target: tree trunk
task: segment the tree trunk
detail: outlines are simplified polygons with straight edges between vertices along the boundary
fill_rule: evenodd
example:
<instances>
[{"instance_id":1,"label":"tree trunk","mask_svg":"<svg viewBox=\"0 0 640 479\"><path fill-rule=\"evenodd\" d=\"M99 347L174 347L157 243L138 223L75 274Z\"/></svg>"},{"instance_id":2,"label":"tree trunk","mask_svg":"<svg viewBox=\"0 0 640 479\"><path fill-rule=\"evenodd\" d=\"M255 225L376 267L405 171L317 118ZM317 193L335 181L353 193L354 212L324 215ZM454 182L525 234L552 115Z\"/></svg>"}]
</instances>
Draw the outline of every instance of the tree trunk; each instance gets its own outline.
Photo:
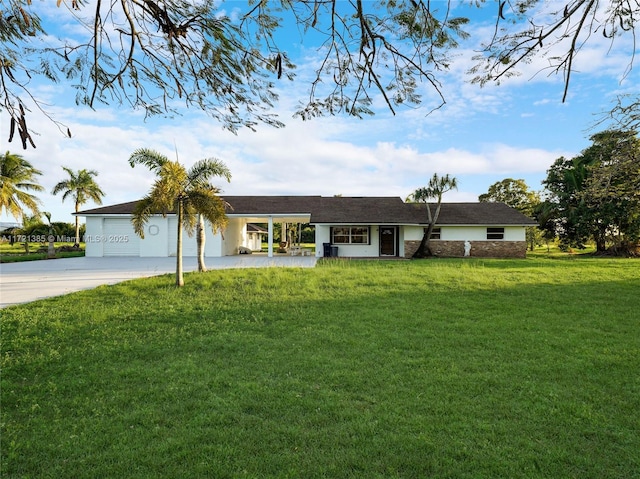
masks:
<instances>
[{"instance_id":1,"label":"tree trunk","mask_svg":"<svg viewBox=\"0 0 640 479\"><path fill-rule=\"evenodd\" d=\"M182 200L178 200L177 205L177 240L176 263L176 286L184 286L183 268L182 257L182 223L183 209Z\"/></svg>"},{"instance_id":2,"label":"tree trunk","mask_svg":"<svg viewBox=\"0 0 640 479\"><path fill-rule=\"evenodd\" d=\"M76 214L75 219L75 242L74 246L79 247L80 242L79 233L79 218ZM76 203L75 208L75 212L78 213L80 204Z\"/></svg>"},{"instance_id":3,"label":"tree trunk","mask_svg":"<svg viewBox=\"0 0 640 479\"><path fill-rule=\"evenodd\" d=\"M47 258L50 259L54 259L55 257L55 249L54 240L55 240L53 228L50 225L49 230L48 241ZM76 219L77 221L77 216Z\"/></svg>"},{"instance_id":4,"label":"tree trunk","mask_svg":"<svg viewBox=\"0 0 640 479\"><path fill-rule=\"evenodd\" d=\"M416 251L412 257L416 259L422 258L426 258L432 256L432 253L430 247L430 239L436 222L439 216L440 211L441 207L441 196L439 196L437 205L435 213L432 217L429 204L426 203L429 220L429 224L424 234L419 247Z\"/></svg>"},{"instance_id":5,"label":"tree trunk","mask_svg":"<svg viewBox=\"0 0 640 479\"><path fill-rule=\"evenodd\" d=\"M525 233L528 244L529 251L533 252L535 248L536 237L534 228L538 228L536 227L527 227L525 231L527 233Z\"/></svg>"},{"instance_id":6,"label":"tree trunk","mask_svg":"<svg viewBox=\"0 0 640 479\"><path fill-rule=\"evenodd\" d=\"M431 223L424 234L420 244L417 250L413 254L412 258L417 259L426 258L431 256L431 251L429 246L431 233L433 228Z\"/></svg>"},{"instance_id":7,"label":"tree trunk","mask_svg":"<svg viewBox=\"0 0 640 479\"><path fill-rule=\"evenodd\" d=\"M198 222L196 236L197 245L198 269L199 272L206 272L207 270L205 263L204 257L205 253L205 248L206 236L204 218L200 213L198 216Z\"/></svg>"},{"instance_id":8,"label":"tree trunk","mask_svg":"<svg viewBox=\"0 0 640 479\"><path fill-rule=\"evenodd\" d=\"M594 234L594 237L596 245L596 251L600 253L606 251L606 231L598 231L598 232Z\"/></svg>"}]
</instances>

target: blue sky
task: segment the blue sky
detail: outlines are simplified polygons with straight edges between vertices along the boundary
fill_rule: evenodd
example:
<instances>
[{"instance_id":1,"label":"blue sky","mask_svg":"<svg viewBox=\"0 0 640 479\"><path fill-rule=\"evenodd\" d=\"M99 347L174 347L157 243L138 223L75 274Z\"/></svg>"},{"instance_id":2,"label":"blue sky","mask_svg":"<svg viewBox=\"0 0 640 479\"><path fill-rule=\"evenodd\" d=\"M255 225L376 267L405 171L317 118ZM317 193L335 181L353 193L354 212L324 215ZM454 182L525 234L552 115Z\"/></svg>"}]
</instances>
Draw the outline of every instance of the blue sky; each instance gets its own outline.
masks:
<instances>
[{"instance_id":1,"label":"blue sky","mask_svg":"<svg viewBox=\"0 0 640 479\"><path fill-rule=\"evenodd\" d=\"M284 81L281 99L275 110L286 125L282 130L260 125L257 132L242 130L235 136L198 110L183 110L181 117L144 119L143 113L115 106L92 109L73 105L73 90L66 84L34 84L39 97L49 103L48 111L70 128L74 137L66 138L48 118L33 111L29 120L38 149L22 150L19 142L7 143L7 121L3 118L0 140L5 151L18 152L44 173L40 182L48 192L40 194L44 210L52 213L54 221L72 221L73 205L48 194L56 183L65 178L61 167L97 169L97 181L105 192L104 205L136 200L146 194L154 176L142 167L130 168L127 159L136 148L153 148L174 159L177 148L179 159L188 166L201 158L215 157L225 162L233 174L231 183L217 182L226 195L283 195L406 196L416 188L425 185L433 173L455 175L460 189L446 194L444 201L475 201L492 184L505 178L523 178L533 190L542 190L541 183L553 161L560 156L573 156L589 145L588 137L599 130L589 130L600 112L609 109L616 93L632 91L640 82L637 70L624 75L634 48L632 44L616 41L614 47L601 35L594 35L576 60L567 102L562 103L563 78L539 72L548 62L542 57L523 67L521 76L481 88L468 82L467 72L479 38L492 32L493 22L486 10L475 16L468 28L475 40L456 51L450 71L439 75L447 105L428 115L435 102L432 92L426 89L424 108L399 110L396 116L381 107L373 117L362 119L340 116L303 121L292 117L297 100L305 95L309 84L302 81L318 56L317 46L308 39L303 41L293 28L283 44L298 67L298 80L292 84ZM64 19L68 11L53 9L49 21ZM14 221L3 214L0 221ZM96 206L88 202L83 209Z\"/></svg>"}]
</instances>

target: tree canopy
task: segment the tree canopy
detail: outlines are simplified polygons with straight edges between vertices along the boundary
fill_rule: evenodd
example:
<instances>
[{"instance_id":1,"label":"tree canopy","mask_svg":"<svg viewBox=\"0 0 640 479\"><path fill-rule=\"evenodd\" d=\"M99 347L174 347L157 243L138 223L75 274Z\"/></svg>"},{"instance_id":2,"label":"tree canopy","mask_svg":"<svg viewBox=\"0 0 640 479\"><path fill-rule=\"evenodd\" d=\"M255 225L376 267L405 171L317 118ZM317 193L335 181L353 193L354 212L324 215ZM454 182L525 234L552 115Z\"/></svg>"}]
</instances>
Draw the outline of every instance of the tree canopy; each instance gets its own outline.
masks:
<instances>
[{"instance_id":1,"label":"tree canopy","mask_svg":"<svg viewBox=\"0 0 640 479\"><path fill-rule=\"evenodd\" d=\"M30 193L44 191L44 189L37 181L36 177L42 175L41 171L35 168L26 160L20 155L10 153L8 150L4 155L0 155L0 212L5 212L11 215L18 220L23 219L25 215L25 209L31 211L33 215L39 216L39 207L41 202L36 196Z\"/></svg>"},{"instance_id":2,"label":"tree canopy","mask_svg":"<svg viewBox=\"0 0 640 479\"><path fill-rule=\"evenodd\" d=\"M100 103L126 104L152 115L170 113L185 105L201 108L233 132L243 126L253 128L260 123L283 126L269 110L277 99L276 82L282 79L294 80L296 67L278 41L284 28L297 28L303 38L312 37L320 46L321 58L309 83L308 96L298 104L298 115L304 118L341 113L357 116L373 114L372 103L377 96L392 112L402 105L416 106L422 103L426 85L439 99L434 108L446 103L441 88L441 73L450 66L452 53L469 34L469 18L455 15L455 1L389 0L376 2L327 0L257 1L230 4L211 0L123 0L119 2L58 1L57 21L71 24L64 36L43 19L45 7L27 0L5 0L0 8L0 108L8 112L10 140L17 133L24 147L35 146L27 122L27 99L44 109L31 85L33 77L43 77L52 82L68 82L76 91L76 103L94 107ZM560 3L537 0L502 0L495 2L476 0L468 5L490 11L495 20L495 31L487 43L475 45L478 55L470 76L476 83L498 82L517 73L517 68L541 55L548 59L548 71L564 76L564 97L568 91L576 57L596 33L605 36L612 44L621 40L635 46L635 24L640 15L640 3L627 0L570 0ZM638 94L619 98L611 113L628 127L638 123ZM633 67L634 54L631 50L626 73Z\"/></svg>"},{"instance_id":3,"label":"tree canopy","mask_svg":"<svg viewBox=\"0 0 640 479\"><path fill-rule=\"evenodd\" d=\"M535 192L530 190L524 179L517 179L508 178L495 183L489 187L487 193L481 194L478 198L480 202L501 202L510 206L527 215L532 215L535 206L540 202L539 195Z\"/></svg>"},{"instance_id":4,"label":"tree canopy","mask_svg":"<svg viewBox=\"0 0 640 479\"><path fill-rule=\"evenodd\" d=\"M573 158L558 158L548 171L547 177L543 183L548 194L542 208L545 212L545 228L554 230L563 245L580 247L590 240L594 241L598 251L603 252L610 245L624 250L626 246L640 240L640 140L634 131L607 130L591 136L592 145Z\"/></svg>"}]
</instances>

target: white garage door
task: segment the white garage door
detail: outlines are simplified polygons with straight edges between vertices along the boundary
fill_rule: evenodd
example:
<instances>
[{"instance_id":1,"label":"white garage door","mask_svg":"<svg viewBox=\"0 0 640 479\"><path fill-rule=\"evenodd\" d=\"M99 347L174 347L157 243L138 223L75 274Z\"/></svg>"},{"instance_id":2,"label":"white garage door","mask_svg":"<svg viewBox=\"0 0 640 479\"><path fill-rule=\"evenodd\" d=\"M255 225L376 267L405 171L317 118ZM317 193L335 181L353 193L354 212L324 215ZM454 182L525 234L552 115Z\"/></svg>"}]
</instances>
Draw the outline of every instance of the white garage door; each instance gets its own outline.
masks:
<instances>
[{"instance_id":1,"label":"white garage door","mask_svg":"<svg viewBox=\"0 0 640 479\"><path fill-rule=\"evenodd\" d=\"M170 217L168 223L169 233L168 231L169 239L168 247L170 256L176 256L177 246L177 217ZM183 257L197 256L197 243L195 233L189 237L183 229L183 243L182 247L183 251Z\"/></svg>"},{"instance_id":2,"label":"white garage door","mask_svg":"<svg viewBox=\"0 0 640 479\"><path fill-rule=\"evenodd\" d=\"M129 219L106 218L104 224L104 233L103 237L104 243L103 256L140 256L140 239L135 233L132 225Z\"/></svg>"}]
</instances>

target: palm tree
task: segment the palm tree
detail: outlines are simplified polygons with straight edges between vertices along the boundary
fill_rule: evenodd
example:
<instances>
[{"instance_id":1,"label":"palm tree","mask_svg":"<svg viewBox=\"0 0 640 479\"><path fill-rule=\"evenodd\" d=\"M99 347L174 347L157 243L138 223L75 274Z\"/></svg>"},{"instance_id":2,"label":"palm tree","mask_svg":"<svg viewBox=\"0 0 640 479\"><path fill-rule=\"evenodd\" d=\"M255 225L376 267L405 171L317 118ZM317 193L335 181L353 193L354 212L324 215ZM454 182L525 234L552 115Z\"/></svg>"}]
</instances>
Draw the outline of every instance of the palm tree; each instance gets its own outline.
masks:
<instances>
[{"instance_id":1,"label":"palm tree","mask_svg":"<svg viewBox=\"0 0 640 479\"><path fill-rule=\"evenodd\" d=\"M416 189L406 200L410 202L425 203L426 207L429 223L418 248L412 258L424 258L432 255L429 245L432 232L440 213L442 198L443 194L453 189L457 189L457 181L455 177L451 177L447 174L441 177L434 173L427 186ZM427 201L434 198L437 200L435 212L432 214L430 205Z\"/></svg>"},{"instance_id":2,"label":"palm tree","mask_svg":"<svg viewBox=\"0 0 640 479\"><path fill-rule=\"evenodd\" d=\"M69 175L69 178L56 184L52 191L53 196L63 191L62 201L64 202L69 196L73 199L75 206L75 213L79 211L81 205L85 204L89 200L93 200L96 204L101 205L104 193L93 178L98 175L98 171L82 169L76 172L71 169L66 167L62 167L65 172ZM75 217L75 243L80 244L79 225L79 219L77 215Z\"/></svg>"},{"instance_id":3,"label":"palm tree","mask_svg":"<svg viewBox=\"0 0 640 479\"><path fill-rule=\"evenodd\" d=\"M35 196L26 191L44 191L43 187L37 183L35 176L42 175L42 172L33 167L33 166L19 154L11 154L8 150L4 155L0 156L0 212L6 212L12 215L17 220L21 220L24 216L25 208L29 210L35 215L39 214L39 208L40 200Z\"/></svg>"},{"instance_id":4,"label":"palm tree","mask_svg":"<svg viewBox=\"0 0 640 479\"><path fill-rule=\"evenodd\" d=\"M47 212L42 212L42 215L47 218L48 224L48 242L47 255L47 259L55 259L55 249L54 244L55 236L54 238L55 228L51 220L51 213Z\"/></svg>"},{"instance_id":5,"label":"palm tree","mask_svg":"<svg viewBox=\"0 0 640 479\"><path fill-rule=\"evenodd\" d=\"M169 212L176 212L177 219L176 286L184 286L182 259L182 233L183 227L189 235L193 234L196 225L200 223L199 215L210 223L214 232L225 226L227 221L226 212L227 203L219 197L220 190L209 182L210 177L220 176L230 180L231 175L228 169L220 160L206 159L198 161L188 170L177 161L171 161L159 153L148 149L140 149L133 153L129 160L130 165L143 164L159 175L151 190L137 205L133 215L132 221L136 234L144 239L144 226L152 215L159 213L165 215ZM202 242L202 251L198 252L199 270L205 270L203 256L204 242Z\"/></svg>"}]
</instances>

